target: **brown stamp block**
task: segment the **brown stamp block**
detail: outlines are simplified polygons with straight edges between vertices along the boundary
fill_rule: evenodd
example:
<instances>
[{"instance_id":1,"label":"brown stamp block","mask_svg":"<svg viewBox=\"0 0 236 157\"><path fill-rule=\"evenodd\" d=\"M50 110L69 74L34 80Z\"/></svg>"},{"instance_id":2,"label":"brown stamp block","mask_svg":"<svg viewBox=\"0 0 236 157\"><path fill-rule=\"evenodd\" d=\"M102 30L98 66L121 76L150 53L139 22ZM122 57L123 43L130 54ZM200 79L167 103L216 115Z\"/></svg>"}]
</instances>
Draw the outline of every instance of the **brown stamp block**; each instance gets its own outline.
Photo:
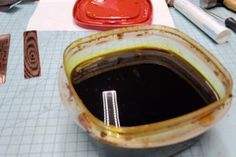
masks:
<instances>
[{"instance_id":1,"label":"brown stamp block","mask_svg":"<svg viewBox=\"0 0 236 157\"><path fill-rule=\"evenodd\" d=\"M40 76L41 72L40 61L39 53L38 44L37 32L35 31L26 31L28 32L24 32L24 76L26 79L34 77Z\"/></svg>"},{"instance_id":2,"label":"brown stamp block","mask_svg":"<svg viewBox=\"0 0 236 157\"><path fill-rule=\"evenodd\" d=\"M6 34L4 35L0 35L0 84L4 84L6 81L7 64L8 60L9 49L10 43L10 34Z\"/></svg>"}]
</instances>

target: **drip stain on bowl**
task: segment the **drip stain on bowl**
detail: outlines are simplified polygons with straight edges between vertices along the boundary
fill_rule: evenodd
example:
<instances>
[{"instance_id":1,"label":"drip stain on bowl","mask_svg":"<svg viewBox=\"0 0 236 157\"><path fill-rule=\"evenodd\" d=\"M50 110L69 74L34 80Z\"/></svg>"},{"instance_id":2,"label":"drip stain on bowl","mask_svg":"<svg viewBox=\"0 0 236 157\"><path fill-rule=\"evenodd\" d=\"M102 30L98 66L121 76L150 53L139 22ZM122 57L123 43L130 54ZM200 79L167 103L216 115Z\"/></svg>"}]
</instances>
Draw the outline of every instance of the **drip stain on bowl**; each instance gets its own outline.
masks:
<instances>
[{"instance_id":1,"label":"drip stain on bowl","mask_svg":"<svg viewBox=\"0 0 236 157\"><path fill-rule=\"evenodd\" d=\"M111 56L105 59L104 63L99 63L100 66L90 65L86 73L81 74L75 70L72 74L72 80L73 86L80 98L88 109L94 116L103 121L104 116L102 95L102 91L113 90L117 91L117 98L119 111L119 115L121 126L135 126L153 123L174 118L197 110L213 102L217 99L212 90L205 83L204 79L200 74L184 61L177 57L161 51L158 56L154 55L154 50L133 50L135 51L123 52L117 56ZM142 51L142 55L140 57L140 51ZM123 57L125 53L127 57Z\"/></svg>"}]
</instances>

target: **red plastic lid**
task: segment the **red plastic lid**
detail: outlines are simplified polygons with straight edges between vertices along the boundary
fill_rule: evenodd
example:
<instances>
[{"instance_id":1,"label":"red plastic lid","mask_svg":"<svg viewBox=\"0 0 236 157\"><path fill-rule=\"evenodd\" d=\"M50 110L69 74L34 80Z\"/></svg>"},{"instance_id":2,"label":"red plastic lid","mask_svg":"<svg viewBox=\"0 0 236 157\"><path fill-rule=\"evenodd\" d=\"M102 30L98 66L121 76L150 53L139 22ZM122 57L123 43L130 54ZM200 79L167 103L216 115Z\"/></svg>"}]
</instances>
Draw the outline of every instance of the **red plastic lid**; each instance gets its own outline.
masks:
<instances>
[{"instance_id":1,"label":"red plastic lid","mask_svg":"<svg viewBox=\"0 0 236 157\"><path fill-rule=\"evenodd\" d=\"M79 26L91 29L96 29L103 30L113 28L121 27L138 25L143 24L150 24L152 20L152 6L150 0L77 0L74 6L73 13L74 19L75 21Z\"/></svg>"}]
</instances>

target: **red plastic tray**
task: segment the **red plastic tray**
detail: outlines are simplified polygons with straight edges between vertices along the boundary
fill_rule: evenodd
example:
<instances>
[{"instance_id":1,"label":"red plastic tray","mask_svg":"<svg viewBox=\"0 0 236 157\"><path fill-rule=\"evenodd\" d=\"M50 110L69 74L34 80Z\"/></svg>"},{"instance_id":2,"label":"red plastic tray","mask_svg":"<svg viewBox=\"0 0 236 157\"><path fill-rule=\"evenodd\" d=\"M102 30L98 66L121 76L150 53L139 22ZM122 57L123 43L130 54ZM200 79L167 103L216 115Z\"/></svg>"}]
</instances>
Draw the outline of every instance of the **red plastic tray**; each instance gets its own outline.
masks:
<instances>
[{"instance_id":1,"label":"red plastic tray","mask_svg":"<svg viewBox=\"0 0 236 157\"><path fill-rule=\"evenodd\" d=\"M145 24L151 24L152 20L152 5L150 1L151 0L77 0L74 6L73 11L73 16L76 23L80 26L85 28L103 30L120 27L132 26L136 25Z\"/></svg>"}]
</instances>

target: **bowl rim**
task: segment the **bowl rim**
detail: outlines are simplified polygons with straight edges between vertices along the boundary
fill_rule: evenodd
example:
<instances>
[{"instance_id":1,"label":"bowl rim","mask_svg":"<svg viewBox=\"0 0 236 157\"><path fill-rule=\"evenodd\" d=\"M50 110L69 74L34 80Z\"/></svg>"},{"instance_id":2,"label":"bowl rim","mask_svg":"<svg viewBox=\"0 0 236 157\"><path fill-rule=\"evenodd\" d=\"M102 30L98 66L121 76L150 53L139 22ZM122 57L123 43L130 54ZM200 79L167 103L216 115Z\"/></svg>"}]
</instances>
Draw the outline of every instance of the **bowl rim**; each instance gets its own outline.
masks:
<instances>
[{"instance_id":1,"label":"bowl rim","mask_svg":"<svg viewBox=\"0 0 236 157\"><path fill-rule=\"evenodd\" d=\"M88 118L93 123L101 130L105 130L117 133L126 134L138 134L146 132L150 132L154 131L158 129L175 126L177 124L182 124L187 122L191 120L191 121L199 119L209 114L229 101L231 100L232 96L233 81L231 75L223 65L206 49L197 42L178 30L170 27L158 25L154 25L150 26L139 26L131 27L116 29L91 35L87 37L80 39L74 41L65 49L63 59L64 70L69 86L72 87L71 77L66 68L67 63L66 58L71 49L72 49L78 45L91 42L97 39L119 34L130 32L136 32L140 30L144 31L145 30L150 30L159 31L171 34L175 36L188 43L198 51L202 53L206 57L211 60L214 66L218 68L227 80L226 85L227 86L225 96L216 101L205 106L199 109L189 113L182 115L178 117L148 124L133 126L126 127L122 126L118 128L114 126L110 125L110 126L105 125L102 121L97 118L88 110L79 97L74 89L75 88L70 88L72 94L77 102L80 102L80 106ZM78 108L78 103L76 103L76 104Z\"/></svg>"}]
</instances>

